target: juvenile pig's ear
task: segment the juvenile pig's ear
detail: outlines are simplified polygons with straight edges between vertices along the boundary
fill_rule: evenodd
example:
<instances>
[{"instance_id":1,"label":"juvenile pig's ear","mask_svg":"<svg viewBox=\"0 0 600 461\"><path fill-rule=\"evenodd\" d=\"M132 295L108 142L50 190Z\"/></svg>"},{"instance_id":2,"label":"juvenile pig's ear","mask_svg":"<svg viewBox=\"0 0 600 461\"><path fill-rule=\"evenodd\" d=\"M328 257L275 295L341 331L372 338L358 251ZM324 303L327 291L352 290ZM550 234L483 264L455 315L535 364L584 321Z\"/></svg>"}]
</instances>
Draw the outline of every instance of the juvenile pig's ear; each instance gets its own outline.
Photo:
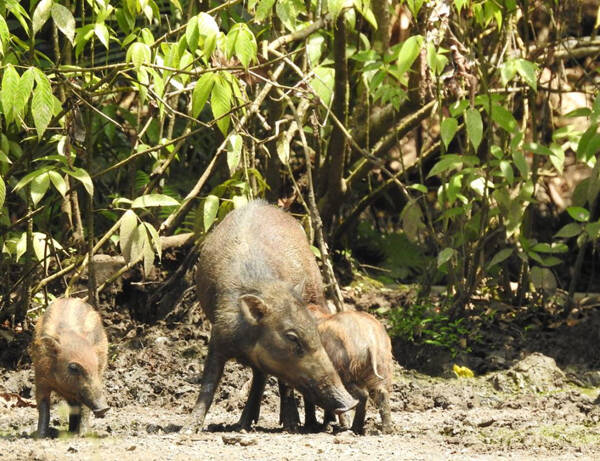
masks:
<instances>
[{"instance_id":1,"label":"juvenile pig's ear","mask_svg":"<svg viewBox=\"0 0 600 461\"><path fill-rule=\"evenodd\" d=\"M48 352L54 355L56 355L57 354L60 347L59 339L58 338L53 336L45 335L40 338L41 342L46 350Z\"/></svg>"},{"instance_id":2,"label":"juvenile pig's ear","mask_svg":"<svg viewBox=\"0 0 600 461\"><path fill-rule=\"evenodd\" d=\"M250 324L255 325L260 323L269 311L269 307L267 305L260 297L250 294L239 296L239 302L241 311L244 317Z\"/></svg>"}]
</instances>

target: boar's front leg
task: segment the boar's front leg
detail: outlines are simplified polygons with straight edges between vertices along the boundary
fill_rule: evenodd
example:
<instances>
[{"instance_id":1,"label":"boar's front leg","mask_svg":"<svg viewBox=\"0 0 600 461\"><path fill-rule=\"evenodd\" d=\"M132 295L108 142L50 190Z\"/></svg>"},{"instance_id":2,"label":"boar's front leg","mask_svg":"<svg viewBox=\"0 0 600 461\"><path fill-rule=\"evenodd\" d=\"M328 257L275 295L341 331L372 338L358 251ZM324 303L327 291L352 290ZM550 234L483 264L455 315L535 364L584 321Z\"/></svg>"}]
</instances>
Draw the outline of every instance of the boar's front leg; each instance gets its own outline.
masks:
<instances>
[{"instance_id":1,"label":"boar's front leg","mask_svg":"<svg viewBox=\"0 0 600 461\"><path fill-rule=\"evenodd\" d=\"M223 373L226 358L218 353L218 347L212 339L208 347L208 353L205 361L201 385L200 393L192 413L190 422L184 427L184 432L198 432L202 430L206 414L212 403L215 391ZM213 331L213 339L216 333Z\"/></svg>"},{"instance_id":2,"label":"boar's front leg","mask_svg":"<svg viewBox=\"0 0 600 461\"><path fill-rule=\"evenodd\" d=\"M258 422L260 410L261 400L264 392L266 381L266 374L255 368L253 368L253 375L251 387L247 402L240 419L238 423L241 429L249 430L252 424Z\"/></svg>"},{"instance_id":3,"label":"boar's front leg","mask_svg":"<svg viewBox=\"0 0 600 461\"><path fill-rule=\"evenodd\" d=\"M316 418L316 408L314 402L308 398L305 394L304 398L305 412L305 419L304 430L307 432L316 432L320 430L324 427L326 423L319 425Z\"/></svg>"},{"instance_id":4,"label":"boar's front leg","mask_svg":"<svg viewBox=\"0 0 600 461\"><path fill-rule=\"evenodd\" d=\"M382 422L382 432L388 434L393 432L393 427L391 419L390 396L388 390L382 387L376 389L373 393L372 397L375 404L379 410Z\"/></svg>"},{"instance_id":5,"label":"boar's front leg","mask_svg":"<svg viewBox=\"0 0 600 461\"><path fill-rule=\"evenodd\" d=\"M280 396L280 422L285 430L289 432L297 432L300 421L297 405L294 397L293 388L287 386L282 380L278 380Z\"/></svg>"}]
</instances>

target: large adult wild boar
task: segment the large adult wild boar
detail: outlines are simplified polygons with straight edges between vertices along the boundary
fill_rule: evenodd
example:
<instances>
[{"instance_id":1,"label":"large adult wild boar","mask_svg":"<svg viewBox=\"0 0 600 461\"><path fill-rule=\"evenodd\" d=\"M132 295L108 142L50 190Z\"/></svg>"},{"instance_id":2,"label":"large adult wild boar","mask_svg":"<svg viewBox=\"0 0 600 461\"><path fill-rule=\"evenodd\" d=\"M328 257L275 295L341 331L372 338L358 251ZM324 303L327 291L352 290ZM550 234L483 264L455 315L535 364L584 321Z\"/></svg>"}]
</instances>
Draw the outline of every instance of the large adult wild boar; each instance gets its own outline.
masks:
<instances>
[{"instance_id":1,"label":"large adult wild boar","mask_svg":"<svg viewBox=\"0 0 600 461\"><path fill-rule=\"evenodd\" d=\"M341 378L343 383L353 397L359 400L351 429L355 432L363 434L367 401L370 395L381 414L383 432L388 433L392 431L390 396L392 381L392 350L390 338L382 324L373 316L365 312L347 311L332 315L324 311L321 306L309 305L309 310L318 321L318 329L323 344ZM316 422L314 405L309 398L305 399L306 425L310 428L318 427ZM333 419L333 415L326 410L325 423ZM345 426L344 415L340 415L340 423Z\"/></svg>"},{"instance_id":2,"label":"large adult wild boar","mask_svg":"<svg viewBox=\"0 0 600 461\"><path fill-rule=\"evenodd\" d=\"M70 406L69 431L78 433L83 432L88 414L87 407L98 417L103 417L108 409L102 386L102 375L107 363L107 338L99 315L90 305L79 299L71 298L58 298L51 304L37 322L33 339L30 349L35 376L37 406L39 415L37 437L49 437L50 403L50 394L54 391L66 400Z\"/></svg>"},{"instance_id":3,"label":"large adult wild boar","mask_svg":"<svg viewBox=\"0 0 600 461\"><path fill-rule=\"evenodd\" d=\"M267 375L272 374L280 379L282 398L282 421L285 427L295 409L295 402L285 401L286 384L300 390L324 408L339 413L353 408L357 402L348 394L321 343L315 321L306 308L307 301L323 305L322 284L319 271L302 227L291 216L261 200L257 200L231 212L206 238L201 247L196 275L199 301L212 324L212 331L204 366L200 392L187 431L201 430L227 359L234 358L253 369L253 378L249 397L239 422L241 428L248 428L257 420Z\"/></svg>"}]
</instances>

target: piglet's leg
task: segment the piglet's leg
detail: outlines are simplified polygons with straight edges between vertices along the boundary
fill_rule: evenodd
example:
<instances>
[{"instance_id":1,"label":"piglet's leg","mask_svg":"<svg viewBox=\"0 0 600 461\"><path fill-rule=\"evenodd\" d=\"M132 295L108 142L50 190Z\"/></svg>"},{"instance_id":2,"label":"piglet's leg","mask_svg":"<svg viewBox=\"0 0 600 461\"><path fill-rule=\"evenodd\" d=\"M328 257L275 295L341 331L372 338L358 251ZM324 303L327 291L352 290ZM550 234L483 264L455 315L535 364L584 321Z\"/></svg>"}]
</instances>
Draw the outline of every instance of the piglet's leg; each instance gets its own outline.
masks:
<instances>
[{"instance_id":1,"label":"piglet's leg","mask_svg":"<svg viewBox=\"0 0 600 461\"><path fill-rule=\"evenodd\" d=\"M247 402L242 413L239 423L238 423L242 429L249 430L253 422L257 422L259 417L261 401L263 395L266 382L266 375L258 369L253 368L253 375L251 387Z\"/></svg>"},{"instance_id":2,"label":"piglet's leg","mask_svg":"<svg viewBox=\"0 0 600 461\"><path fill-rule=\"evenodd\" d=\"M278 380L280 396L280 424L281 422L285 431L292 432L297 432L300 420L296 403L293 391L293 388L289 387L282 381Z\"/></svg>"},{"instance_id":3,"label":"piglet's leg","mask_svg":"<svg viewBox=\"0 0 600 461\"><path fill-rule=\"evenodd\" d=\"M50 405L50 392L45 390L41 391L38 388L36 398L37 402L38 414L38 418L37 437L42 438L49 437Z\"/></svg>"},{"instance_id":4,"label":"piglet's leg","mask_svg":"<svg viewBox=\"0 0 600 461\"><path fill-rule=\"evenodd\" d=\"M69 432L80 434L82 415L82 408L81 404L76 403L72 402L69 402Z\"/></svg>"},{"instance_id":5,"label":"piglet's leg","mask_svg":"<svg viewBox=\"0 0 600 461\"><path fill-rule=\"evenodd\" d=\"M351 428L354 433L360 434L364 434L364 425L366 413L366 405L368 397L368 393L367 391L356 386L352 386L352 388L348 388L348 390L353 397L359 400L359 402L356 408L353 423Z\"/></svg>"}]
</instances>

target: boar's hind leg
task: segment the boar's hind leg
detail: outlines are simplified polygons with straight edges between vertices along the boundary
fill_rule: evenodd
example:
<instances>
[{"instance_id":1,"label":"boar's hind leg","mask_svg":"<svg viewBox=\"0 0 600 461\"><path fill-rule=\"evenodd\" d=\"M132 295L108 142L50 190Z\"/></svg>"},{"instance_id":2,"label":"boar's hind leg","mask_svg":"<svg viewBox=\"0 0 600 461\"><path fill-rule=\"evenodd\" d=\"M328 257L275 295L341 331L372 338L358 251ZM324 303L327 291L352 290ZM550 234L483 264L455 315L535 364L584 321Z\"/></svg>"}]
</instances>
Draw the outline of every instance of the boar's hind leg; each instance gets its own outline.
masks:
<instances>
[{"instance_id":1,"label":"boar's hind leg","mask_svg":"<svg viewBox=\"0 0 600 461\"><path fill-rule=\"evenodd\" d=\"M253 422L256 423L259 417L261 401L266 382L266 375L258 369L253 368L253 375L251 387L247 402L245 406L238 424L242 429L249 430Z\"/></svg>"},{"instance_id":2,"label":"boar's hind leg","mask_svg":"<svg viewBox=\"0 0 600 461\"><path fill-rule=\"evenodd\" d=\"M297 432L300 421L297 407L293 391L293 388L289 387L282 381L278 380L280 396L280 422L283 426L284 430L291 432Z\"/></svg>"},{"instance_id":3,"label":"boar's hind leg","mask_svg":"<svg viewBox=\"0 0 600 461\"><path fill-rule=\"evenodd\" d=\"M388 390L383 388L379 388L375 390L374 389L372 398L375 404L379 410L382 422L382 431L385 433L391 433L392 431L391 413L390 404L390 396Z\"/></svg>"},{"instance_id":4,"label":"boar's hind leg","mask_svg":"<svg viewBox=\"0 0 600 461\"><path fill-rule=\"evenodd\" d=\"M44 438L49 436L50 405L50 394L48 393L42 396L38 395L37 401L38 413L38 420L37 437Z\"/></svg>"},{"instance_id":5,"label":"boar's hind leg","mask_svg":"<svg viewBox=\"0 0 600 461\"><path fill-rule=\"evenodd\" d=\"M356 386L353 386L347 389L353 397L356 398L359 402L356 408L352 426L352 431L358 434L364 434L364 425L366 413L366 405L368 398L368 392L364 389L360 388Z\"/></svg>"},{"instance_id":6,"label":"boar's hind leg","mask_svg":"<svg viewBox=\"0 0 600 461\"><path fill-rule=\"evenodd\" d=\"M192 419L185 430L191 432L196 432L201 430L203 426L206 414L212 403L215 391L223 372L226 359L218 353L216 344L212 340L209 344L207 356L205 360L200 393L192 413Z\"/></svg>"}]
</instances>

